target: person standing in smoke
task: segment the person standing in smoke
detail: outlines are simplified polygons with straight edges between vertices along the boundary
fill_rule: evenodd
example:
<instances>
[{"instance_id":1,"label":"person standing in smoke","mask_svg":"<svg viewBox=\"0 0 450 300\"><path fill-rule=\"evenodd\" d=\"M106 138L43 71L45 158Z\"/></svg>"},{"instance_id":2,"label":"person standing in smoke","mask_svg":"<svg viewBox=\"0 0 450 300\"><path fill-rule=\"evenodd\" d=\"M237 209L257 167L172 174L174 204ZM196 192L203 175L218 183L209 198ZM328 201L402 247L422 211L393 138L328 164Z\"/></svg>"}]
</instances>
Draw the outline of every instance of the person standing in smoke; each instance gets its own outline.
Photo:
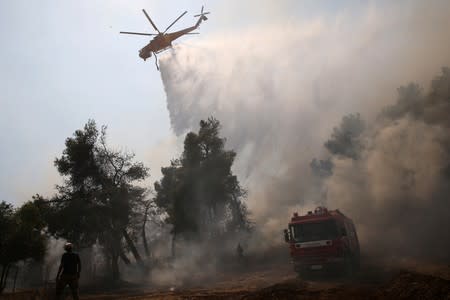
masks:
<instances>
[{"instance_id":1,"label":"person standing in smoke","mask_svg":"<svg viewBox=\"0 0 450 300\"><path fill-rule=\"evenodd\" d=\"M61 299L61 295L66 285L69 285L74 300L79 300L78 291L78 281L80 276L81 268L81 261L79 255L76 253L72 252L74 246L70 243L66 243L64 247L66 252L62 255L61 261L56 278L56 298L57 300Z\"/></svg>"},{"instance_id":2,"label":"person standing in smoke","mask_svg":"<svg viewBox=\"0 0 450 300\"><path fill-rule=\"evenodd\" d=\"M239 262L243 262L242 261L244 257L243 253L243 249L241 245L240 244L239 242L236 249L236 251Z\"/></svg>"}]
</instances>

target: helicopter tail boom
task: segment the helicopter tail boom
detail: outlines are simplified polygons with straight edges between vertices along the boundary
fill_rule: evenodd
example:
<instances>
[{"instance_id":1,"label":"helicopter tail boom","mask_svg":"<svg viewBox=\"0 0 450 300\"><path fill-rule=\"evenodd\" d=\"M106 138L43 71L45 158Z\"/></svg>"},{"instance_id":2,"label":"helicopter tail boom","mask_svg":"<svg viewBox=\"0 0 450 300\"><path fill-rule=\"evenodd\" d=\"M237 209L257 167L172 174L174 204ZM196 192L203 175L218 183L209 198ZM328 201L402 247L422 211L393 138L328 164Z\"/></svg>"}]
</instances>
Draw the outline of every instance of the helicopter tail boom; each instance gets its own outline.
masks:
<instances>
[{"instance_id":1,"label":"helicopter tail boom","mask_svg":"<svg viewBox=\"0 0 450 300\"><path fill-rule=\"evenodd\" d=\"M197 27L202 23L200 22L205 21L209 19L204 15L209 14L211 13L209 12L204 12L203 9L204 11L204 6L202 6L200 14L194 15L194 17L200 17L197 22L195 26L196 27Z\"/></svg>"}]
</instances>

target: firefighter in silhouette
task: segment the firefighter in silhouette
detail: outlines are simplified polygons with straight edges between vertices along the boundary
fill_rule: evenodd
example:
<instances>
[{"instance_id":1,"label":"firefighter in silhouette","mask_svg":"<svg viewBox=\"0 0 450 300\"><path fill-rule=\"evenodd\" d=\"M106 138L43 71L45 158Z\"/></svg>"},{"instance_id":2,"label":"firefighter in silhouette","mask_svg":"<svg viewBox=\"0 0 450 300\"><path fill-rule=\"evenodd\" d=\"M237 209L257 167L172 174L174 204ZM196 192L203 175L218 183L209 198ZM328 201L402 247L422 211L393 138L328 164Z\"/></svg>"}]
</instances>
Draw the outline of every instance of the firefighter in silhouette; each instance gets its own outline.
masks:
<instances>
[{"instance_id":1,"label":"firefighter in silhouette","mask_svg":"<svg viewBox=\"0 0 450 300\"><path fill-rule=\"evenodd\" d=\"M236 252L239 262L242 262L244 257L242 245L241 247L240 243L238 243L236 250Z\"/></svg>"},{"instance_id":2,"label":"firefighter in silhouette","mask_svg":"<svg viewBox=\"0 0 450 300\"><path fill-rule=\"evenodd\" d=\"M56 299L59 300L66 285L69 285L74 300L79 300L78 291L78 281L80 276L81 268L81 262L78 254L73 252L72 251L74 246L70 243L66 243L64 247L66 252L62 256L56 279Z\"/></svg>"}]
</instances>

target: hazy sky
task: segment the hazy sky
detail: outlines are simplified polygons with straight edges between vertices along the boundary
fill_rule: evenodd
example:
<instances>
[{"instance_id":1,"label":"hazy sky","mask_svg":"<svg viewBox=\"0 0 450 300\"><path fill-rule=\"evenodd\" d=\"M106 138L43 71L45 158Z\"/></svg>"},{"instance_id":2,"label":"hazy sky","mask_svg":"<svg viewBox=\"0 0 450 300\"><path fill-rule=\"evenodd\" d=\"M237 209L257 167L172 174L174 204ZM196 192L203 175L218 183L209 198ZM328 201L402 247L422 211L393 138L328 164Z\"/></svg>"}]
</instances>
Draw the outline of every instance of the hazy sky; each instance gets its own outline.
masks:
<instances>
[{"instance_id":1,"label":"hazy sky","mask_svg":"<svg viewBox=\"0 0 450 300\"><path fill-rule=\"evenodd\" d=\"M151 167L152 181L156 179L160 167L167 164L177 151L169 121L164 91L160 76L151 60L144 63L138 56L138 50L148 42L148 37L118 35L119 30L151 32L151 28L141 11L145 7L159 28L163 29L185 9L189 12L173 29L180 29L192 25L195 21L193 14L198 13L202 4L211 12L210 19L201 26L199 36L184 37L176 42L190 45L218 34L237 34L250 27L282 21L286 23L336 15L342 12L357 14L359 9L367 4L362 1L145 1L103 1L99 0L71 1L43 1L0 0L0 200L18 204L30 199L33 194L38 193L50 196L59 177L53 165L54 158L61 155L65 139L82 126L91 118L96 120L99 125L108 124L109 140L111 145L135 152L138 158Z\"/></svg>"}]
</instances>

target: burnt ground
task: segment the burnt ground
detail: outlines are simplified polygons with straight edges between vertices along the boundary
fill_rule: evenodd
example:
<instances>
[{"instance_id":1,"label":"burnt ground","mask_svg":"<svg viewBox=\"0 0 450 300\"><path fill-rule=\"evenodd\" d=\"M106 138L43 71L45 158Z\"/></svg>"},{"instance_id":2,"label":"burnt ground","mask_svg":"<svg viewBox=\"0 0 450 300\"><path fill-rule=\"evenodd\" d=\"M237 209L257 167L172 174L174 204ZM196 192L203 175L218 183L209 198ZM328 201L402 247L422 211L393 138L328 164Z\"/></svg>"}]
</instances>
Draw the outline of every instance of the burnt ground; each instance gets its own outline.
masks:
<instances>
[{"instance_id":1,"label":"burnt ground","mask_svg":"<svg viewBox=\"0 0 450 300\"><path fill-rule=\"evenodd\" d=\"M351 278L341 278L334 275L317 274L308 278L299 278L292 270L290 265L273 264L268 266L244 270L236 274L229 273L214 277L214 281L198 278L193 273L191 282L186 282L179 286L161 286L157 287L125 285L112 291L102 292L100 287L81 290L81 299L98 300L114 300L122 299L126 300L189 299L237 299L248 300L271 299L430 299L450 299L450 266L412 263L396 263L395 268L392 264L373 261L369 264L363 264L360 271ZM5 300L46 299L53 299L43 291L30 291L11 295L6 295L0 298Z\"/></svg>"}]
</instances>

